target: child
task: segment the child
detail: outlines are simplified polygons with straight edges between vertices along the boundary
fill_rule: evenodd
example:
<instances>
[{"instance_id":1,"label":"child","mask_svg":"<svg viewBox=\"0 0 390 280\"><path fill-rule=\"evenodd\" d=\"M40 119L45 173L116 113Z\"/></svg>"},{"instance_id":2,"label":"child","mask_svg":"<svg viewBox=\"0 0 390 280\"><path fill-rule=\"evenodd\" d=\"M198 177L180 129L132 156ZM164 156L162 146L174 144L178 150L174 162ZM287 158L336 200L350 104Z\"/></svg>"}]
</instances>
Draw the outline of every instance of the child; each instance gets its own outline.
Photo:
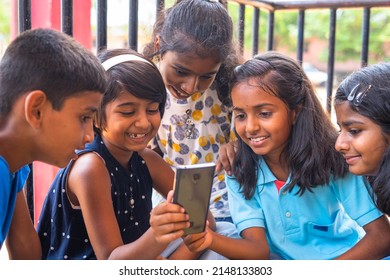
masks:
<instances>
[{"instance_id":1,"label":"child","mask_svg":"<svg viewBox=\"0 0 390 280\"><path fill-rule=\"evenodd\" d=\"M231 82L231 92L235 129L238 136L238 148L233 167L234 177L228 177L229 199L233 220L243 240L231 240L211 232L186 237L185 241L191 250L198 248L207 247L230 258L265 259L269 258L296 259L379 259L390 253L390 228L388 219L377 210L370 197L370 191L363 177L353 175L347 172L347 167L341 156L334 148L337 133L330 119L323 110L310 82L301 67L293 59L275 52L270 52L265 54L256 56L234 70Z\"/></svg>"},{"instance_id":2,"label":"child","mask_svg":"<svg viewBox=\"0 0 390 280\"><path fill-rule=\"evenodd\" d=\"M28 165L34 161L40 161L63 168L71 159L76 157L75 149L83 149L85 144L93 140L92 119L101 100L101 96L106 86L104 70L96 57L72 38L60 32L48 29L34 29L20 34L8 47L0 63L0 202L0 249L6 237L7 250L10 258L23 259L36 259L41 257L41 246L28 211L27 204L22 190L29 173Z\"/></svg>"},{"instance_id":3,"label":"child","mask_svg":"<svg viewBox=\"0 0 390 280\"><path fill-rule=\"evenodd\" d=\"M164 117L152 148L159 152L170 165L186 165L217 161L218 149L232 149L232 145L226 145L230 138L230 102L228 98L228 77L234 66L238 64L239 58L235 53L232 41L232 21L224 5L218 1L204 0L182 0L161 14L154 26L154 41L145 47L144 54L156 61L163 77L168 94ZM210 209L217 221L231 221L228 204L227 189L225 183L225 177L223 172L218 172L215 177L211 196Z\"/></svg>"},{"instance_id":4,"label":"child","mask_svg":"<svg viewBox=\"0 0 390 280\"><path fill-rule=\"evenodd\" d=\"M165 196L172 189L174 173L170 166L156 153L150 149L145 149L149 141L155 136L164 112L166 97L166 90L160 73L154 64L133 51L125 49L103 51L99 56L107 72L109 85L105 93L97 115L95 140L79 153L78 159L73 161L64 169L60 171L51 187L43 207L38 227L39 236L42 241L43 259L157 259L170 242L177 239L183 235L183 229L189 226L188 216L180 206L170 203L163 203L152 210L151 196L153 187ZM183 246L186 251L176 250L171 257L188 258L194 255Z\"/></svg>"},{"instance_id":5,"label":"child","mask_svg":"<svg viewBox=\"0 0 390 280\"><path fill-rule=\"evenodd\" d=\"M352 74L341 83L336 93L334 104L337 120L341 130L335 145L336 149L342 154L348 165L350 172L359 175L366 175L372 186L376 197L375 201L380 211L390 215L390 128L390 63L380 63L362 69Z\"/></svg>"}]
</instances>

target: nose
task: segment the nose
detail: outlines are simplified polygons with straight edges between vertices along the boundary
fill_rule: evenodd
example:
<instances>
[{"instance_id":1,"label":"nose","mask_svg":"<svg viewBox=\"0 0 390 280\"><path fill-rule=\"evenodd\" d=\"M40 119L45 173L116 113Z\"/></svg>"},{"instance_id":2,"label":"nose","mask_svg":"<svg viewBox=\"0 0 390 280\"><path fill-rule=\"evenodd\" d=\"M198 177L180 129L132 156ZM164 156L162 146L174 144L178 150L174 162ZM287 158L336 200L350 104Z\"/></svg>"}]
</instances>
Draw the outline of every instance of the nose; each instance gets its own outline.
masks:
<instances>
[{"instance_id":1,"label":"nose","mask_svg":"<svg viewBox=\"0 0 390 280\"><path fill-rule=\"evenodd\" d=\"M347 136L346 138L345 133L341 132L338 136L335 143L335 149L340 152L340 151L347 150L349 146L349 142Z\"/></svg>"},{"instance_id":2,"label":"nose","mask_svg":"<svg viewBox=\"0 0 390 280\"><path fill-rule=\"evenodd\" d=\"M199 91L199 78L195 76L191 77L189 77L182 83L180 87L182 91L183 91L189 95L191 95L196 92Z\"/></svg>"},{"instance_id":3,"label":"nose","mask_svg":"<svg viewBox=\"0 0 390 280\"><path fill-rule=\"evenodd\" d=\"M248 134L255 134L259 129L260 131L260 125L258 119L256 117L249 115L247 115L246 127L245 129Z\"/></svg>"},{"instance_id":4,"label":"nose","mask_svg":"<svg viewBox=\"0 0 390 280\"><path fill-rule=\"evenodd\" d=\"M94 135L93 124L87 126L86 131L84 137L84 144L86 144L91 143L94 139Z\"/></svg>"},{"instance_id":5,"label":"nose","mask_svg":"<svg viewBox=\"0 0 390 280\"><path fill-rule=\"evenodd\" d=\"M138 112L134 125L138 128L148 128L150 124L150 123L147 112L141 111L143 112Z\"/></svg>"}]
</instances>

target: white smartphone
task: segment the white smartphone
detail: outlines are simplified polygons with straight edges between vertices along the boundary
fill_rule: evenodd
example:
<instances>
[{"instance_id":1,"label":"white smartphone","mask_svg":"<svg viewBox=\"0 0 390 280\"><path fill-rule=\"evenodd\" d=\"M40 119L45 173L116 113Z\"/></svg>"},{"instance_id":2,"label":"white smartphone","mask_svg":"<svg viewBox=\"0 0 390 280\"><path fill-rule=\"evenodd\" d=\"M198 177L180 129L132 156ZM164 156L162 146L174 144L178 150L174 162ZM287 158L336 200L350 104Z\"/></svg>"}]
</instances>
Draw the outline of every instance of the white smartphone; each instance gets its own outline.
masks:
<instances>
[{"instance_id":1,"label":"white smartphone","mask_svg":"<svg viewBox=\"0 0 390 280\"><path fill-rule=\"evenodd\" d=\"M205 228L209 207L211 191L212 188L215 170L215 163L201 163L203 164L185 165L180 165L175 167L175 177L173 202L182 206L188 214L191 226L185 230L185 235L203 232Z\"/></svg>"}]
</instances>

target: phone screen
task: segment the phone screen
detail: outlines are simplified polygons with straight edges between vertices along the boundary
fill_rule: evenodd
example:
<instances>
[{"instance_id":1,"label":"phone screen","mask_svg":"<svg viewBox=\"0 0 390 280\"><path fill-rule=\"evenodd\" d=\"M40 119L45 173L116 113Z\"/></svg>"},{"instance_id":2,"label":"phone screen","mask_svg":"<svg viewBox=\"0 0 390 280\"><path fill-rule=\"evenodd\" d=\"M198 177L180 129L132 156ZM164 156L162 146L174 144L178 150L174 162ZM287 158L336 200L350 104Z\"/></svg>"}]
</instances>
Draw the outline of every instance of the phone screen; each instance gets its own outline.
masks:
<instances>
[{"instance_id":1,"label":"phone screen","mask_svg":"<svg viewBox=\"0 0 390 280\"><path fill-rule=\"evenodd\" d=\"M215 163L203 163L205 164L200 164L181 166L176 166L176 171L173 202L182 206L188 214L189 216L191 227L185 230L185 235L189 234L203 232L205 228L209 206L211 190L213 183L215 168Z\"/></svg>"}]
</instances>

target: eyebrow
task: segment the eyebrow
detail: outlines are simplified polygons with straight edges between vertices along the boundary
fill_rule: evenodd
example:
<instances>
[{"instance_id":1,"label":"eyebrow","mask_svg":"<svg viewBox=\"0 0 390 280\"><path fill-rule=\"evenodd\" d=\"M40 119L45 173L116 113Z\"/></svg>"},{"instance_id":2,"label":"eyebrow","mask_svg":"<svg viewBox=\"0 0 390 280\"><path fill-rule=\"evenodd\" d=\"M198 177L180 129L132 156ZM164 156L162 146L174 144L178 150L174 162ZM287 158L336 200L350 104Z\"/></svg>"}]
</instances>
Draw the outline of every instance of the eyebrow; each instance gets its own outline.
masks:
<instances>
[{"instance_id":1,"label":"eyebrow","mask_svg":"<svg viewBox=\"0 0 390 280\"><path fill-rule=\"evenodd\" d=\"M98 108L95 106L89 106L84 109L86 111L93 112L94 113L98 111Z\"/></svg>"},{"instance_id":2,"label":"eyebrow","mask_svg":"<svg viewBox=\"0 0 390 280\"><path fill-rule=\"evenodd\" d=\"M194 73L194 72L187 68L182 66L183 65L177 64L173 64L173 68L174 67L182 71L193 73ZM202 75L214 75L218 73L218 70L214 71L205 73L200 74Z\"/></svg>"},{"instance_id":3,"label":"eyebrow","mask_svg":"<svg viewBox=\"0 0 390 280\"><path fill-rule=\"evenodd\" d=\"M124 102L126 103L122 103L117 106L119 107L134 106L138 105L137 104L136 102ZM148 105L156 103L159 104L159 102L157 101L149 100L147 101L149 101L148 104Z\"/></svg>"},{"instance_id":4,"label":"eyebrow","mask_svg":"<svg viewBox=\"0 0 390 280\"><path fill-rule=\"evenodd\" d=\"M347 127L351 126L352 125L360 124L361 125L365 124L364 122L353 120L349 120L347 121L341 122L341 125Z\"/></svg>"},{"instance_id":5,"label":"eyebrow","mask_svg":"<svg viewBox=\"0 0 390 280\"><path fill-rule=\"evenodd\" d=\"M275 107L275 105L270 103L260 103L262 104L258 104L250 107L253 107L257 109L258 108L267 107L265 106L270 106ZM239 111L243 111L245 110L239 107L234 106L233 105L232 110Z\"/></svg>"}]
</instances>

